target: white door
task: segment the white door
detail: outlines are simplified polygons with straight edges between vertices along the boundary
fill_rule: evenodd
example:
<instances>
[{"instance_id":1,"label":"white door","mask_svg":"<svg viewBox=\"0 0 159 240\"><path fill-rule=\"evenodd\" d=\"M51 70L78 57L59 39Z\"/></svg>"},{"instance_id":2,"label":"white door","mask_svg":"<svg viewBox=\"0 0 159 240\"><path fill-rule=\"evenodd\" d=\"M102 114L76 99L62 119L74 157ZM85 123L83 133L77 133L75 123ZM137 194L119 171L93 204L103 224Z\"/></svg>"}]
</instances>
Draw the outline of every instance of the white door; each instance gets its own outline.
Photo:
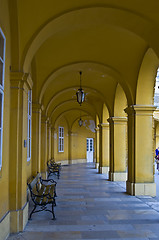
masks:
<instances>
[{"instance_id":1,"label":"white door","mask_svg":"<svg viewBox=\"0 0 159 240\"><path fill-rule=\"evenodd\" d=\"M93 162L93 138L87 138L87 162Z\"/></svg>"}]
</instances>

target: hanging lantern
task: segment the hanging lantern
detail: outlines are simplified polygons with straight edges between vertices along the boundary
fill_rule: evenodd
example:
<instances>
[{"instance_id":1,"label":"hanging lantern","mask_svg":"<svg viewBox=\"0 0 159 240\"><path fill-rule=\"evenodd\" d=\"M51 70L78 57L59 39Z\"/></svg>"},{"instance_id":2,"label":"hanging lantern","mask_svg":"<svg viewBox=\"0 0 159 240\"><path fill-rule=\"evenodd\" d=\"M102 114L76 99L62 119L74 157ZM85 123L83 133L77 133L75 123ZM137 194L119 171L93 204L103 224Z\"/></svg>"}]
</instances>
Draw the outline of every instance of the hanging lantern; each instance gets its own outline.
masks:
<instances>
[{"instance_id":1,"label":"hanging lantern","mask_svg":"<svg viewBox=\"0 0 159 240\"><path fill-rule=\"evenodd\" d=\"M83 121L80 116L80 120L78 121L80 128L83 124Z\"/></svg>"},{"instance_id":2,"label":"hanging lantern","mask_svg":"<svg viewBox=\"0 0 159 240\"><path fill-rule=\"evenodd\" d=\"M76 93L77 99L77 101L80 105L80 107L82 103L83 103L85 99L85 94L81 86L81 77L82 73L80 70L79 74L80 72L80 87Z\"/></svg>"}]
</instances>

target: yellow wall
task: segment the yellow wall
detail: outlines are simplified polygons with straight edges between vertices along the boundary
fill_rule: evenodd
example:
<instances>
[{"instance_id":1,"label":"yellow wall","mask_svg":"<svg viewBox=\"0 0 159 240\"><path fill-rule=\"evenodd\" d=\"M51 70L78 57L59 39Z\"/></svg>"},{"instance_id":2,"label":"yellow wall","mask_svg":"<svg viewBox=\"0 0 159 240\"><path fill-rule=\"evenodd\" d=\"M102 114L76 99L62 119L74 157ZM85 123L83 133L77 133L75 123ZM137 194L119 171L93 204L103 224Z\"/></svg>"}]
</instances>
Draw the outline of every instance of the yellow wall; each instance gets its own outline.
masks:
<instances>
[{"instance_id":1,"label":"yellow wall","mask_svg":"<svg viewBox=\"0 0 159 240\"><path fill-rule=\"evenodd\" d=\"M55 161L60 161L67 160L68 158L68 126L66 120L64 118L60 118L59 121L58 119L55 125L54 138L54 155ZM58 128L60 127L64 127L64 152L58 152L58 130L59 132Z\"/></svg>"},{"instance_id":2,"label":"yellow wall","mask_svg":"<svg viewBox=\"0 0 159 240\"><path fill-rule=\"evenodd\" d=\"M8 177L9 173L9 143L9 127L10 121L9 123L10 116L9 112L10 104L10 79L9 75L10 59L10 36L9 21L8 4L6 0L0 0L0 26L6 38L6 54L5 58L6 60L5 67L5 71L4 92L4 106L3 131L3 136L2 165L2 169L0 173L0 189L2 190L0 196L0 220L6 214L9 209L8 192L8 187L9 181Z\"/></svg>"},{"instance_id":3,"label":"yellow wall","mask_svg":"<svg viewBox=\"0 0 159 240\"><path fill-rule=\"evenodd\" d=\"M76 120L73 125L71 130L68 130L68 125L65 119L63 118L62 118L56 122L55 126L54 137L54 155L55 161L72 160L82 159L86 159L86 138L94 138L94 149L95 147L95 138L94 121L89 118L91 117L82 117L83 122L83 126L79 127L78 121L79 119ZM64 127L64 152L58 152L58 127ZM71 142L71 147L69 148L69 137L70 131L71 133L71 138L70 136ZM71 150L70 156L69 153L69 149L72 149Z\"/></svg>"},{"instance_id":4,"label":"yellow wall","mask_svg":"<svg viewBox=\"0 0 159 240\"><path fill-rule=\"evenodd\" d=\"M82 117L83 123L84 124L80 127L78 123L79 118L73 125L72 130L71 153L72 159L72 160L79 159L86 159L86 139L89 138L93 138L95 139L95 132L94 127L95 129L94 121L87 117ZM95 141L94 142L94 150L95 148Z\"/></svg>"}]
</instances>

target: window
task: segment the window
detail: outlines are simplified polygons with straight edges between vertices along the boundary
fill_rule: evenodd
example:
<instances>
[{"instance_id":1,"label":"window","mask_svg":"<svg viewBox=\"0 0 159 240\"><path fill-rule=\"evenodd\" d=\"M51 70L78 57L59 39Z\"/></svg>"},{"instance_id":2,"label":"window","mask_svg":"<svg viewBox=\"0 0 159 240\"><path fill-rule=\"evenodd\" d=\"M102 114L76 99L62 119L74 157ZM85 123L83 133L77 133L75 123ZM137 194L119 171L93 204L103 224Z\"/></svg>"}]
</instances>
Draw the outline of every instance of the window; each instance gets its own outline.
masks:
<instances>
[{"instance_id":1,"label":"window","mask_svg":"<svg viewBox=\"0 0 159 240\"><path fill-rule=\"evenodd\" d=\"M59 127L59 152L64 152L64 128L63 127Z\"/></svg>"},{"instance_id":2,"label":"window","mask_svg":"<svg viewBox=\"0 0 159 240\"><path fill-rule=\"evenodd\" d=\"M4 96L4 80L5 64L5 37L1 29L0 27L0 170L2 166L2 148L3 132L3 112Z\"/></svg>"},{"instance_id":3,"label":"window","mask_svg":"<svg viewBox=\"0 0 159 240\"><path fill-rule=\"evenodd\" d=\"M27 161L30 161L31 157L31 117L32 113L31 115L32 111L32 93L30 89L28 92L28 129L27 144Z\"/></svg>"}]
</instances>

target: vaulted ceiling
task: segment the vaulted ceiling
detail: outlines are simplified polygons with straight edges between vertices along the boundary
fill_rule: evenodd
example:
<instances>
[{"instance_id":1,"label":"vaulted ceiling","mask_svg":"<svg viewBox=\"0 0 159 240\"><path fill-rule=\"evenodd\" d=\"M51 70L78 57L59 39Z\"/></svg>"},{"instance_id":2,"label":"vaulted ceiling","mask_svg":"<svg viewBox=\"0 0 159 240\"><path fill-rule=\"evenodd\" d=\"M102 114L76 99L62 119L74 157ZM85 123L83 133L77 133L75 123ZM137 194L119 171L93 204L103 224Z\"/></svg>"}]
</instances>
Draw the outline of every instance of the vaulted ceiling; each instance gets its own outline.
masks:
<instances>
[{"instance_id":1,"label":"vaulted ceiling","mask_svg":"<svg viewBox=\"0 0 159 240\"><path fill-rule=\"evenodd\" d=\"M123 0L57 0L48 0L44 1L40 0L9 0L11 17L11 30L15 32L12 42L15 46L13 51L17 51L17 58L12 59L12 71L19 71L30 72L33 80L33 101L42 104L46 114L54 124L58 116L64 116L68 119L77 118L77 112L82 111L84 115L90 115L94 121L97 114L101 118L104 102L108 109L110 115L114 115L114 106L116 89L119 84L125 95L128 104L135 104L137 82L140 68L145 54L148 49L152 48L156 55L159 55L159 17L158 13L159 7L159 2L155 0L135 0L131 1ZM79 87L79 82L80 78L79 71L82 71L82 86L86 94L86 101L80 107L76 100L76 92Z\"/></svg>"}]
</instances>

